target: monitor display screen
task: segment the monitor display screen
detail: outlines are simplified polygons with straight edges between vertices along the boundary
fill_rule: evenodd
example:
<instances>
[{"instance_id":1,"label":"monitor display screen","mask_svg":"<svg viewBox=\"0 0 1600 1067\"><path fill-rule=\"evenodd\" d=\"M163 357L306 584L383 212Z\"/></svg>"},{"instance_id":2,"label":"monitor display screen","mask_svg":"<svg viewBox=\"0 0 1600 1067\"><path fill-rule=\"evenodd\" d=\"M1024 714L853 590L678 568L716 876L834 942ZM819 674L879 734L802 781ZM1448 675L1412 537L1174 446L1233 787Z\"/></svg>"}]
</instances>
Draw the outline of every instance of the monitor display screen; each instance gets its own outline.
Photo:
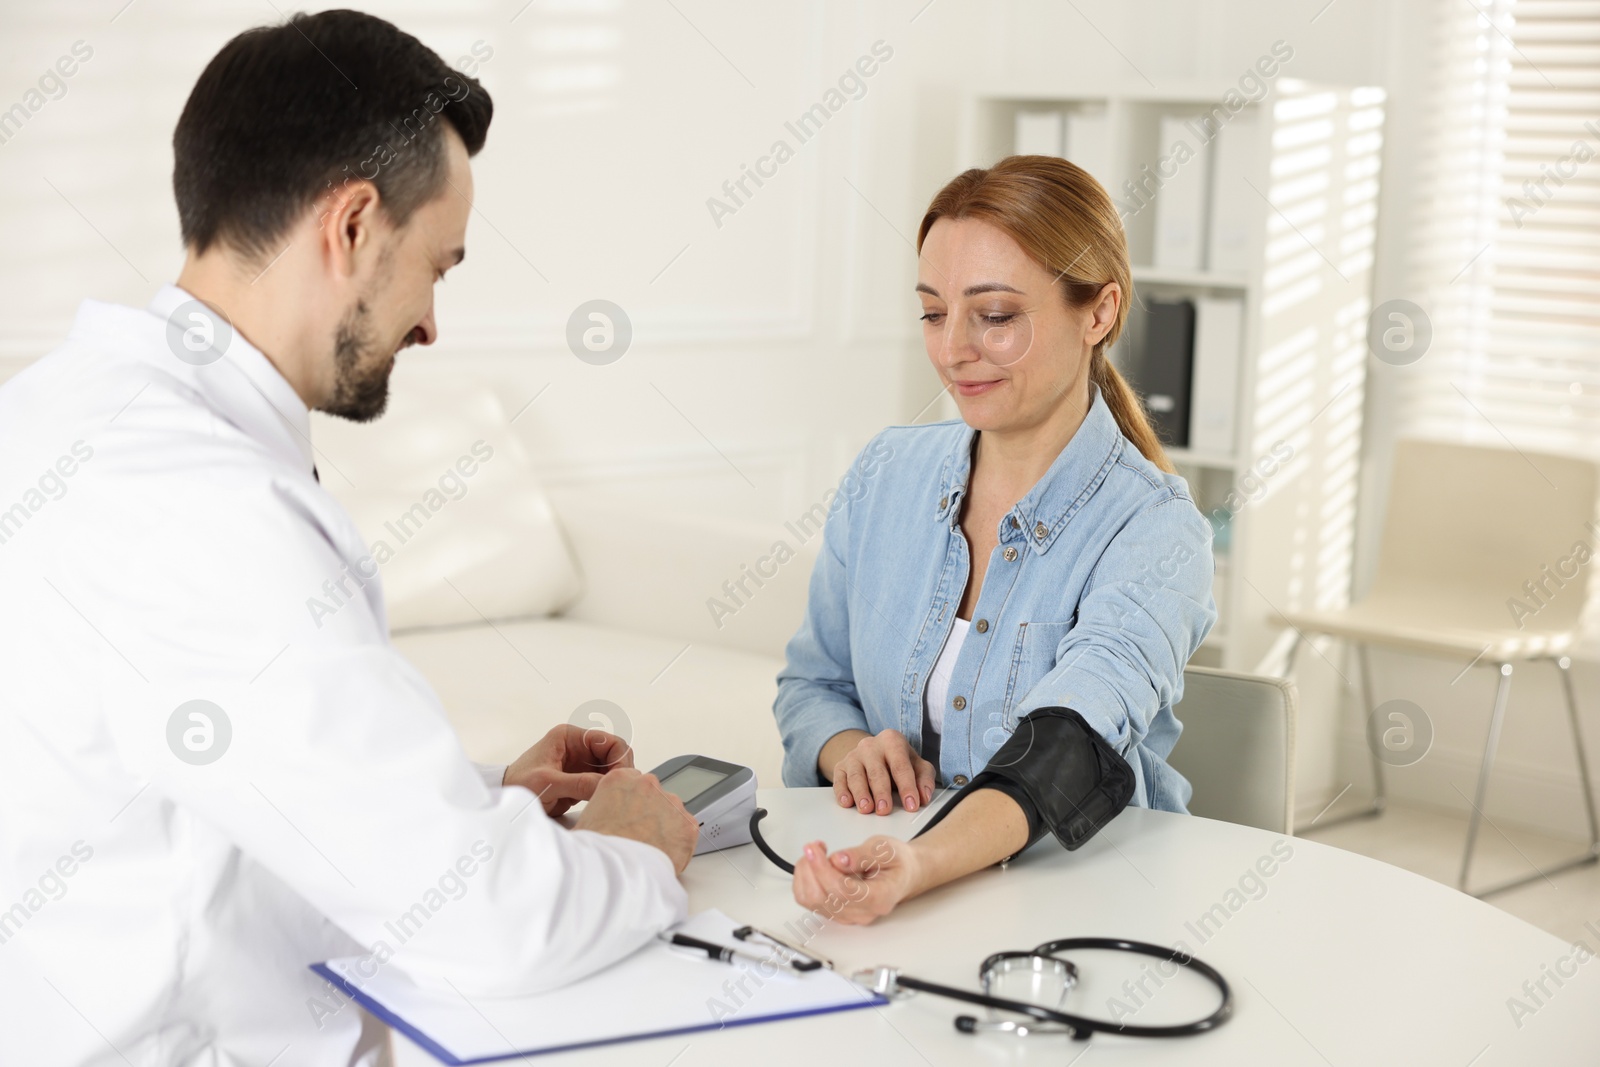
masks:
<instances>
[{"instance_id":1,"label":"monitor display screen","mask_svg":"<svg viewBox=\"0 0 1600 1067\"><path fill-rule=\"evenodd\" d=\"M668 776L661 784L664 789L676 795L686 803L727 778L726 774L691 764Z\"/></svg>"}]
</instances>

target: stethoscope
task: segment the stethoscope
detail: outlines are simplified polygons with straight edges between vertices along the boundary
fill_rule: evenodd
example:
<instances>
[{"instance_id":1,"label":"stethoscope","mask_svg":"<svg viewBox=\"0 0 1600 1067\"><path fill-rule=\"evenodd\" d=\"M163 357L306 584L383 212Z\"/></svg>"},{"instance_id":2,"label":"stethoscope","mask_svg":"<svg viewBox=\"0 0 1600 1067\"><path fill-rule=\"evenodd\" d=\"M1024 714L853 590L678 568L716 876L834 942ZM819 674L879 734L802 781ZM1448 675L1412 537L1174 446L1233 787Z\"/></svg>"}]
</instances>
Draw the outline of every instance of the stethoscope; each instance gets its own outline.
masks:
<instances>
[{"instance_id":1,"label":"stethoscope","mask_svg":"<svg viewBox=\"0 0 1600 1067\"><path fill-rule=\"evenodd\" d=\"M1217 1028L1232 1015L1231 989L1222 974L1207 963L1177 949L1134 940L1100 937L1054 939L1027 951L1005 951L992 954L979 967L981 994L904 975L899 969L886 966L857 970L851 979L885 998L896 999L923 992L1026 1017L1023 1021L999 1018L981 1020L971 1015L959 1015L953 1023L961 1033L1004 1032L1022 1036L1035 1033L1068 1034L1075 1040L1087 1040L1095 1031L1133 1037L1166 1038L1192 1036ZM1147 956L1191 971L1209 980L1219 993L1219 1004L1208 1016L1191 1022L1169 1025L1138 1025L1083 1017L1061 1010L1068 995L1078 982L1077 966L1056 954L1074 950L1103 950L1127 952ZM1061 989L1054 1007L994 995L993 989L1000 980L1018 975L1028 977L1036 988L1053 983ZM772 850L759 832L758 823L768 812L757 807L750 820L751 840L768 860L791 875L795 867Z\"/></svg>"}]
</instances>

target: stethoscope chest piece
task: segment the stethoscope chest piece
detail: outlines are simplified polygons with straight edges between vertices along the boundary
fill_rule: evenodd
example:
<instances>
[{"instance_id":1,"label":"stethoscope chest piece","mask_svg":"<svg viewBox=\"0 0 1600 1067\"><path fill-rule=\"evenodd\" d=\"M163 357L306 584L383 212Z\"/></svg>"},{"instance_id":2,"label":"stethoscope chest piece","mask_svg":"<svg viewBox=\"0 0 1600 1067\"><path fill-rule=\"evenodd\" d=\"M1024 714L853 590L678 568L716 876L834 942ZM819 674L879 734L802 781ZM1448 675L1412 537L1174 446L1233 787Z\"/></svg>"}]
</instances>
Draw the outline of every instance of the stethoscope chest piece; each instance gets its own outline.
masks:
<instances>
[{"instance_id":1,"label":"stethoscope chest piece","mask_svg":"<svg viewBox=\"0 0 1600 1067\"><path fill-rule=\"evenodd\" d=\"M908 998L914 991L901 988L898 981L900 971L896 968L885 966L858 970L851 975L852 981L879 995L892 1000Z\"/></svg>"},{"instance_id":2,"label":"stethoscope chest piece","mask_svg":"<svg viewBox=\"0 0 1600 1067\"><path fill-rule=\"evenodd\" d=\"M1078 982L1078 969L1071 961L1036 951L1008 951L991 954L979 968L980 985L985 996L1025 1002L1060 1011L1064 1010L1068 996ZM1088 1033L1046 1022L1006 1018L1000 1009L991 1008L987 1019L982 1020L970 1015L957 1016L956 1028L967 1033L990 1031L1025 1036L1031 1033L1069 1033L1075 1037L1087 1038Z\"/></svg>"},{"instance_id":3,"label":"stethoscope chest piece","mask_svg":"<svg viewBox=\"0 0 1600 1067\"><path fill-rule=\"evenodd\" d=\"M1030 999L1036 1001L1056 991L1056 1006L1060 1007L1077 982L1078 974L1076 966L1070 961L1036 951L1009 951L992 954L980 966L980 981L985 994L1000 995L1004 992L1015 992L1018 984L1025 985Z\"/></svg>"}]
</instances>

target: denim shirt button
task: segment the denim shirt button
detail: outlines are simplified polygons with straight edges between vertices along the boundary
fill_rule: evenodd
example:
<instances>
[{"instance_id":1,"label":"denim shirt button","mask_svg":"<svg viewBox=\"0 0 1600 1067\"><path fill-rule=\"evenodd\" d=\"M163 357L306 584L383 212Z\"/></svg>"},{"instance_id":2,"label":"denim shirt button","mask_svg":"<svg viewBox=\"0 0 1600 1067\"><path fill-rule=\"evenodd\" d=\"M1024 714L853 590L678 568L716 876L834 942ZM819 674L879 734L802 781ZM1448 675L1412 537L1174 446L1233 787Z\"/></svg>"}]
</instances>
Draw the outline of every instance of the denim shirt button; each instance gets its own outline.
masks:
<instances>
[{"instance_id":1,"label":"denim shirt button","mask_svg":"<svg viewBox=\"0 0 1600 1067\"><path fill-rule=\"evenodd\" d=\"M1009 526L1014 529L1021 527L1019 521L1016 515L1009 516Z\"/></svg>"},{"instance_id":2,"label":"denim shirt button","mask_svg":"<svg viewBox=\"0 0 1600 1067\"><path fill-rule=\"evenodd\" d=\"M952 707L958 711L964 710L966 706L966 701L964 697L960 696L956 696L952 702Z\"/></svg>"},{"instance_id":3,"label":"denim shirt button","mask_svg":"<svg viewBox=\"0 0 1600 1067\"><path fill-rule=\"evenodd\" d=\"M1003 553L1003 558L1008 562L1013 562L1017 559L1018 555L1017 549L1014 547L1007 547Z\"/></svg>"},{"instance_id":4,"label":"denim shirt button","mask_svg":"<svg viewBox=\"0 0 1600 1067\"><path fill-rule=\"evenodd\" d=\"M1035 529L1035 534L1038 539L1044 539L1047 535L1049 531L1047 527L1042 523L1037 523Z\"/></svg>"},{"instance_id":5,"label":"denim shirt button","mask_svg":"<svg viewBox=\"0 0 1600 1067\"><path fill-rule=\"evenodd\" d=\"M952 780L953 784L958 787L964 787L968 782L967 776L957 774Z\"/></svg>"},{"instance_id":6,"label":"denim shirt button","mask_svg":"<svg viewBox=\"0 0 1600 1067\"><path fill-rule=\"evenodd\" d=\"M986 633L989 628L989 622L985 619L980 619L976 622L975 627L976 631L980 634Z\"/></svg>"},{"instance_id":7,"label":"denim shirt button","mask_svg":"<svg viewBox=\"0 0 1600 1067\"><path fill-rule=\"evenodd\" d=\"M939 505L940 509L941 510L945 509L948 505L949 500L948 496L946 496L941 498Z\"/></svg>"}]
</instances>

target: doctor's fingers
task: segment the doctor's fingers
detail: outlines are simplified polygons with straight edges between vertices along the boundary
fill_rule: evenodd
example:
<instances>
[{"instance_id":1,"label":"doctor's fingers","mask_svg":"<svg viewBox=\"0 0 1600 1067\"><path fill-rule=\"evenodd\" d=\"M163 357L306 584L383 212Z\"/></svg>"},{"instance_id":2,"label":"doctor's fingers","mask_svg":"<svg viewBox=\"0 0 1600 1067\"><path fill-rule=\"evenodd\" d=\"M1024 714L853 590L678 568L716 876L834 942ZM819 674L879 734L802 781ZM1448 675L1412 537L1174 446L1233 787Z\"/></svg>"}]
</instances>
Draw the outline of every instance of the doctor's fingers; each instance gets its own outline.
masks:
<instances>
[{"instance_id":1,"label":"doctor's fingers","mask_svg":"<svg viewBox=\"0 0 1600 1067\"><path fill-rule=\"evenodd\" d=\"M554 805L564 801L567 808L573 803L592 799L603 777L601 772L570 773L557 771L550 771L541 776L540 798L548 810Z\"/></svg>"},{"instance_id":2,"label":"doctor's fingers","mask_svg":"<svg viewBox=\"0 0 1600 1067\"><path fill-rule=\"evenodd\" d=\"M570 724L564 724L553 729L548 736L559 740L563 757L562 761L564 769L571 771L591 769L601 771L618 768L630 768L634 766L631 745L619 736L597 728L585 728Z\"/></svg>"},{"instance_id":3,"label":"doctor's fingers","mask_svg":"<svg viewBox=\"0 0 1600 1067\"><path fill-rule=\"evenodd\" d=\"M618 736L598 729L584 731L582 740L587 749L584 753L589 765L603 771L619 768L631 768L635 767L632 747L629 742Z\"/></svg>"}]
</instances>

